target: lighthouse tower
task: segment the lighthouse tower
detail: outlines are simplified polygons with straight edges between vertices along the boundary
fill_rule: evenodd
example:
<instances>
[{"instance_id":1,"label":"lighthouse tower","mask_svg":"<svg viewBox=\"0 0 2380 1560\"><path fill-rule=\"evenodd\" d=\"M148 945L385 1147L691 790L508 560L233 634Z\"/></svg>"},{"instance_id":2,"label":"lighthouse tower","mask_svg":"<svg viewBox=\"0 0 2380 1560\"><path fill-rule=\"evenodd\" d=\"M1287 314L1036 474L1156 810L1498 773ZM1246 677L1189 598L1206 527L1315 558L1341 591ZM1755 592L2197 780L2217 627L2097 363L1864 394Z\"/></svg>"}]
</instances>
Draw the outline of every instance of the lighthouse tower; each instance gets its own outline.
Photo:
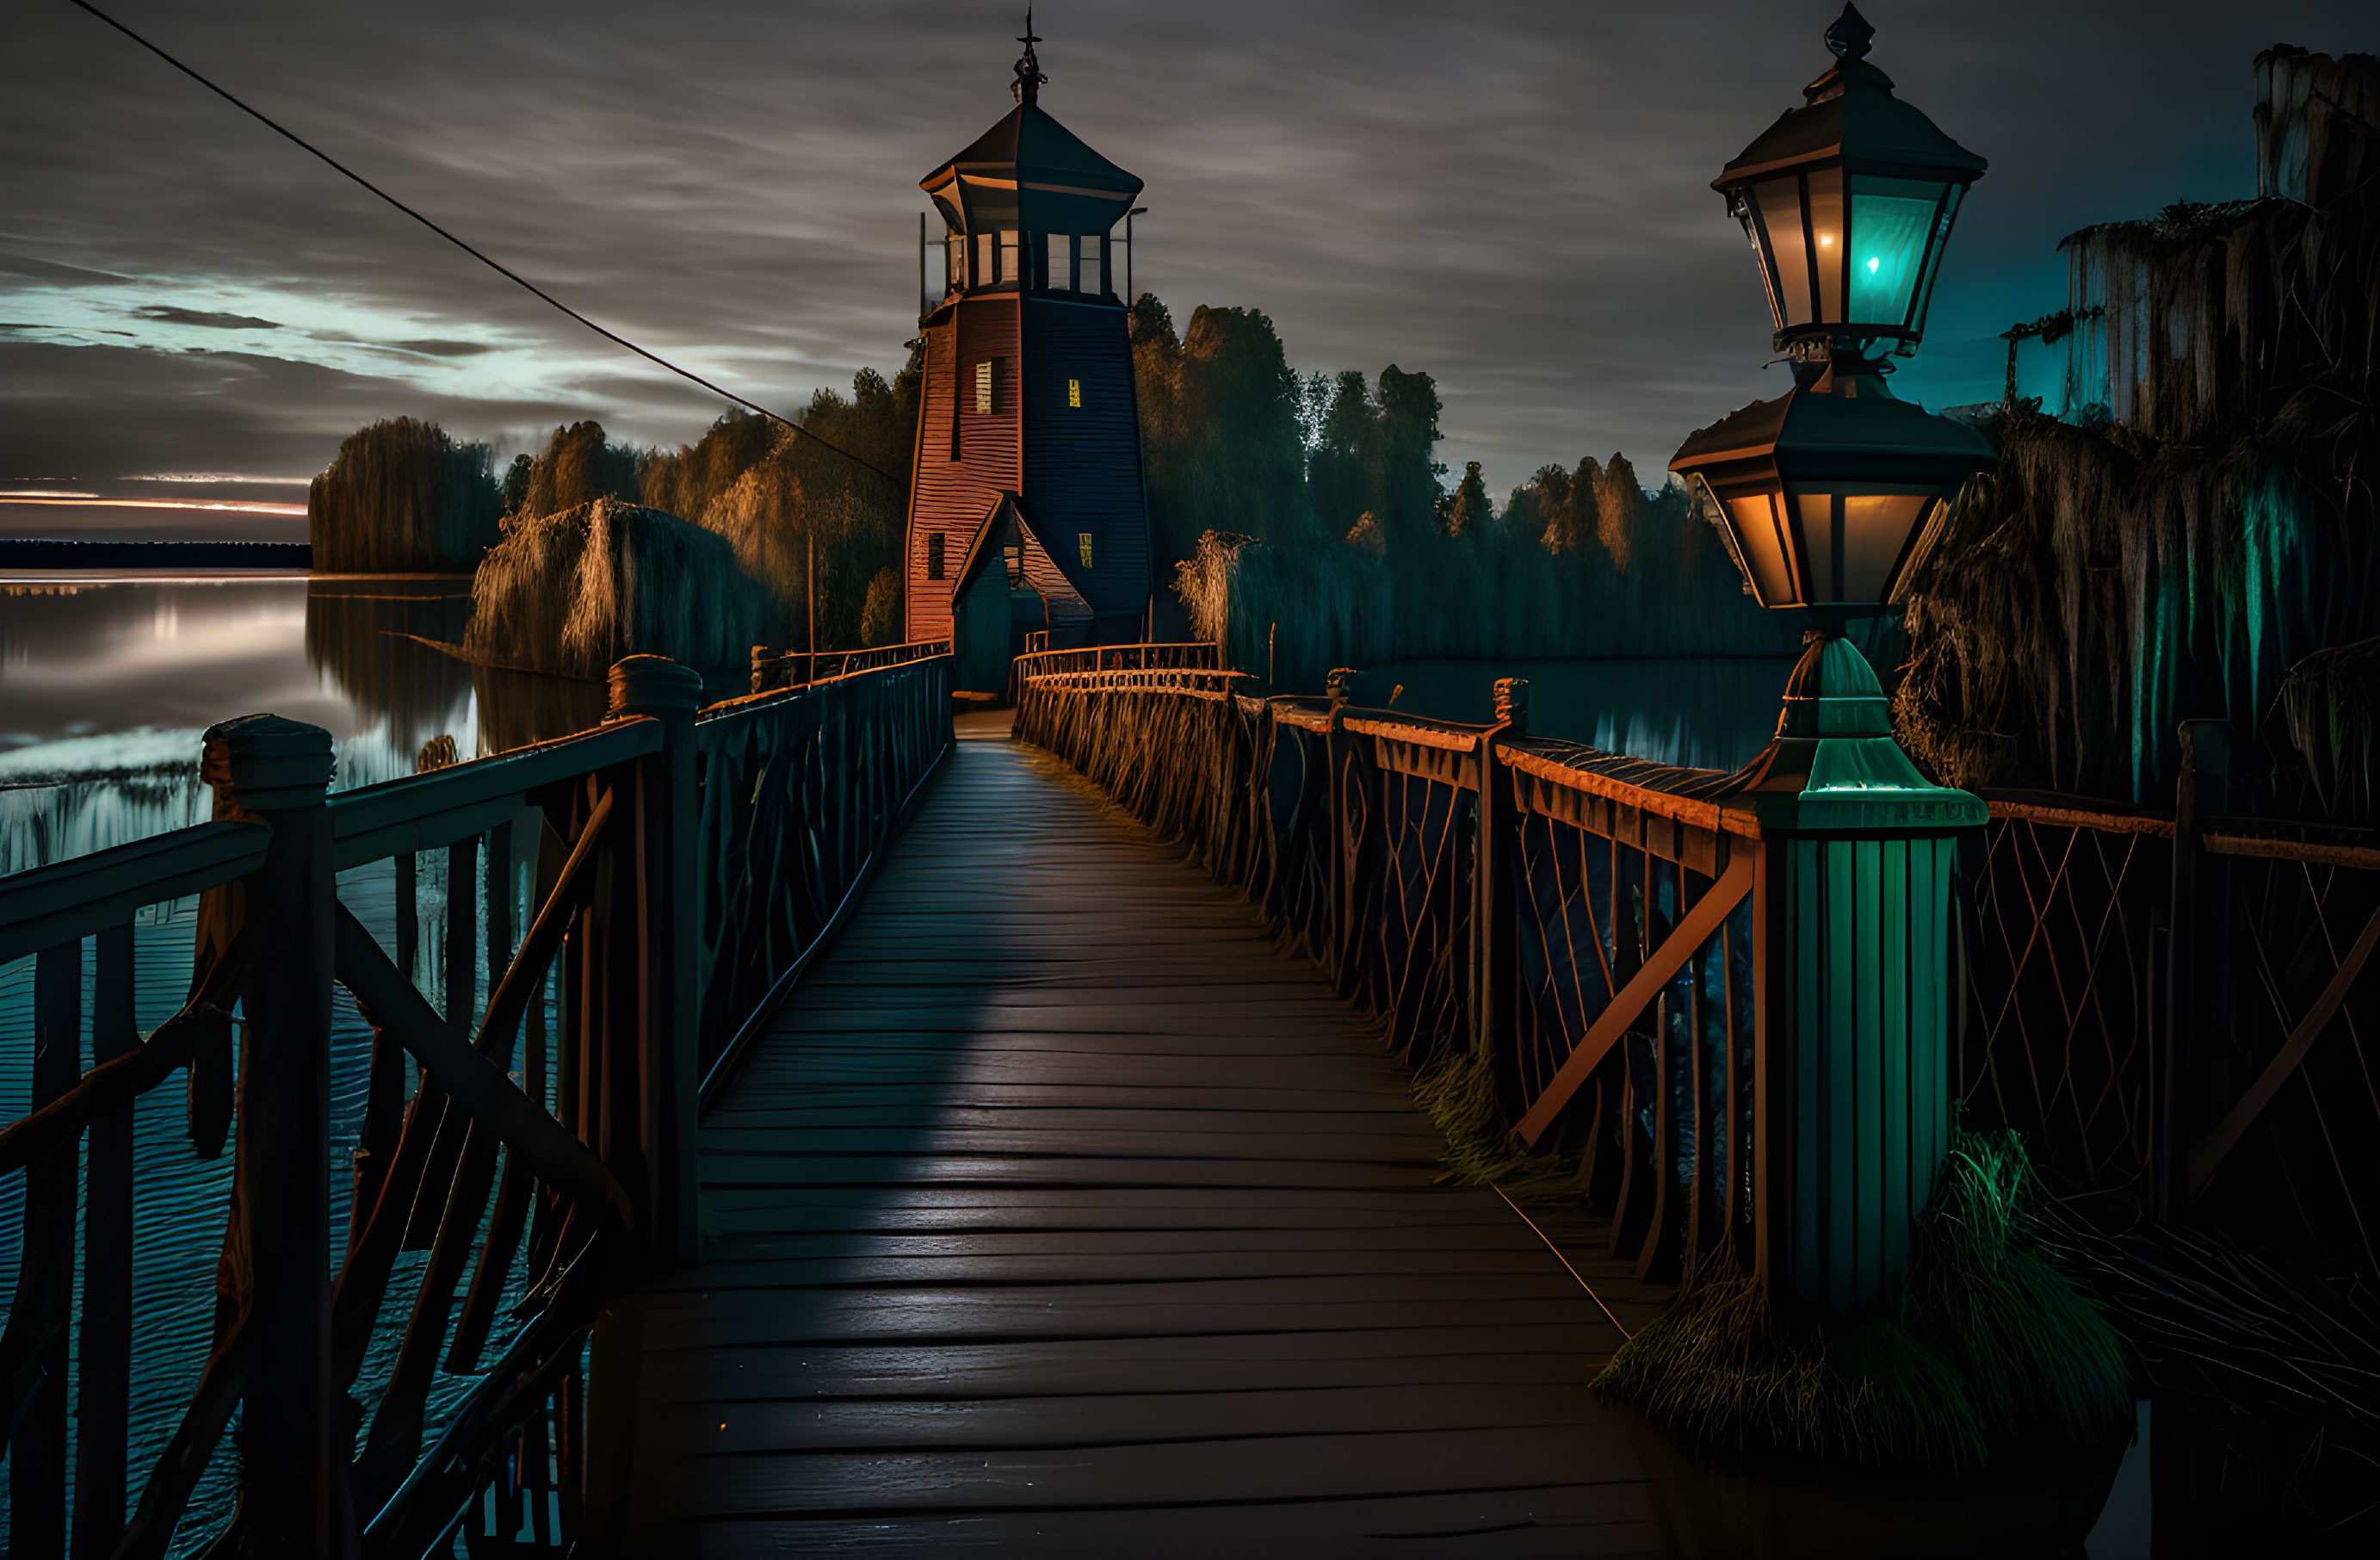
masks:
<instances>
[{"instance_id":1,"label":"lighthouse tower","mask_svg":"<svg viewBox=\"0 0 2380 1560\"><path fill-rule=\"evenodd\" d=\"M943 222L940 242L927 241L942 286L920 319L925 358L906 544L907 639L953 638L961 689L995 691L1006 686L1008 660L1041 631L1051 647L1137 640L1150 594L1150 552L1126 309L1114 238L1143 183L1099 154L1038 105L1040 75L1030 24L1013 85L1017 106L973 143L919 181Z\"/></svg>"}]
</instances>

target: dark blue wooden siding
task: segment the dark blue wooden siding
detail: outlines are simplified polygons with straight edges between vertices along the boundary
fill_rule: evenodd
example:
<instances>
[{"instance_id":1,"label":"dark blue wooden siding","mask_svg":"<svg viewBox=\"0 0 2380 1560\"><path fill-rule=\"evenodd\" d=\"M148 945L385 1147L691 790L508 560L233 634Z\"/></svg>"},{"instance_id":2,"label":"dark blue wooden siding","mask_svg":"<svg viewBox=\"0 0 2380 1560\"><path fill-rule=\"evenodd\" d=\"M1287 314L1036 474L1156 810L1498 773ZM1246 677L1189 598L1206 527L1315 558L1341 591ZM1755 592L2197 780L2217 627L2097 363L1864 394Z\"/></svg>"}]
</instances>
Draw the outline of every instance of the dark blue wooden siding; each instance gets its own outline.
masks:
<instances>
[{"instance_id":1,"label":"dark blue wooden siding","mask_svg":"<svg viewBox=\"0 0 2380 1560\"><path fill-rule=\"evenodd\" d=\"M1026 300L1022 347L1024 451L1022 496L1025 515L1098 615L1136 615L1144 611L1150 588L1150 561L1126 312L1121 308L1035 298ZM1093 536L1093 568L1081 568L1078 537ZM1080 407L1070 405L1069 380L1080 383Z\"/></svg>"}]
</instances>

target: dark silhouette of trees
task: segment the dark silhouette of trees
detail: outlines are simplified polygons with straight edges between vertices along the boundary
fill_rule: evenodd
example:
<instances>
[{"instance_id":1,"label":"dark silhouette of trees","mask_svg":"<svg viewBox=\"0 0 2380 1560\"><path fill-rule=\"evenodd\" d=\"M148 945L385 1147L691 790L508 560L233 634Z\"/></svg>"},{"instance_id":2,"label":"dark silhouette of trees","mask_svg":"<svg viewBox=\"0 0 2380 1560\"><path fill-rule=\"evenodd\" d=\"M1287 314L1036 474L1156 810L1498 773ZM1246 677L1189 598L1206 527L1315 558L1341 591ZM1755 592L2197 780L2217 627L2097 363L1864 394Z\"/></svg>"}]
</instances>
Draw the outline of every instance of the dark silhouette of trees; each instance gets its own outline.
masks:
<instances>
[{"instance_id":1,"label":"dark silhouette of trees","mask_svg":"<svg viewBox=\"0 0 2380 1560\"><path fill-rule=\"evenodd\" d=\"M313 569L321 573L468 571L497 539L500 495L491 475L492 455L485 444L457 444L435 424L400 417L370 424L345 439L328 469L310 483L308 510Z\"/></svg>"},{"instance_id":2,"label":"dark silhouette of trees","mask_svg":"<svg viewBox=\"0 0 2380 1560\"><path fill-rule=\"evenodd\" d=\"M1459 538L1471 529L1495 518L1493 506L1481 474L1482 462L1466 462L1464 475L1455 490L1447 496L1442 507L1442 529L1448 536Z\"/></svg>"}]
</instances>

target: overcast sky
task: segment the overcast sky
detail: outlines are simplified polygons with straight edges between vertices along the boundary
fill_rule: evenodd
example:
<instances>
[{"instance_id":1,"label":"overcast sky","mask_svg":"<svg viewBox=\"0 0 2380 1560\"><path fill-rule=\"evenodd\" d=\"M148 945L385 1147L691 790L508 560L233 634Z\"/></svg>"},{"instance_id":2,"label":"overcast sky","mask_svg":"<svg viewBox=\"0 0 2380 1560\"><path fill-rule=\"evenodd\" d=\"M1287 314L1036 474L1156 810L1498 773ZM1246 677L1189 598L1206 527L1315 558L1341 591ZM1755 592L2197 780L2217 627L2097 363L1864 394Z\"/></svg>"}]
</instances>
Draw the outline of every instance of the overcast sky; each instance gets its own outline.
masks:
<instances>
[{"instance_id":1,"label":"overcast sky","mask_svg":"<svg viewBox=\"0 0 2380 1560\"><path fill-rule=\"evenodd\" d=\"M1038 6L1046 109L1148 184L1135 278L1184 320L1201 302L1269 312L1299 370L1427 370L1445 402L1443 458L1483 460L1499 494L1541 464L1623 450L1651 477L1688 431L1780 386L1753 265L1708 180L1824 67L1828 0L1428 5L1364 0L1052 0ZM283 0L102 0L122 19L601 322L783 410L866 365L893 368L916 325L917 178L1004 114L1021 7L976 2L510 0L324 6ZM720 407L545 309L61 0L8 0L0 128L0 478L103 479L166 471L305 477L360 422L409 413L513 450L559 419L595 415L620 439L672 444L696 436ZM2252 55L2279 40L2334 54L2380 44L2371 0L1875 0L1876 62L1949 133L1990 159L1943 268L1927 350L1899 385L1937 407L1998 394L2000 328L2063 303L2059 237L2083 224L2252 192Z\"/></svg>"}]
</instances>

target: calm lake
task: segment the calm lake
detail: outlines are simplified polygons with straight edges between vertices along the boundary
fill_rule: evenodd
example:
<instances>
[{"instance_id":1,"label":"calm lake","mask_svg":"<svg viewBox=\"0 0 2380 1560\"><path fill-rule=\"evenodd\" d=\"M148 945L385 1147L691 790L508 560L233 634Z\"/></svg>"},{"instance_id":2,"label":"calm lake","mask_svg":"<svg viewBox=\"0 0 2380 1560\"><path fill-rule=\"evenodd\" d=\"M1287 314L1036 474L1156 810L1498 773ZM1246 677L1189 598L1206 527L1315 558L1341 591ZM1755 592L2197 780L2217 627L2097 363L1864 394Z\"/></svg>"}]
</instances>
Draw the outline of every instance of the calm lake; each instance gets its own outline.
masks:
<instances>
[{"instance_id":1,"label":"calm lake","mask_svg":"<svg viewBox=\"0 0 2380 1560\"><path fill-rule=\"evenodd\" d=\"M202 730L232 715L264 711L324 726L334 737L338 790L408 774L424 742L448 735L465 758L587 727L601 718L600 686L476 669L433 647L459 640L470 609L466 578L271 577L90 579L47 576L0 581L0 874L204 821L212 799L196 776ZM1495 677L1519 675L1531 680L1533 729L1671 762L1732 769L1769 737L1791 658L1745 657L1684 662L1408 662L1371 667L1358 678L1357 701L1453 719L1486 721ZM136 1189L135 1405L129 1450L134 1498L176 1422L205 1354L231 1158L200 1161L189 1151L181 1089L170 1084L143 1097L135 1112L141 1174ZM189 982L194 898L144 911L136 931L137 1023L146 1031L176 1010ZM30 1099L32 959L0 965L0 1123L23 1115ZM370 1032L342 993L334 1005L333 1141L351 1141L362 1107ZM387 944L394 945L394 871L383 862L340 874L340 896ZM176 1551L190 1553L228 1514L235 1458L215 1456ZM24 1177L0 1177L0 1304L15 1294ZM358 1393L369 1408L391 1366L401 1319L387 1314ZM443 853L420 859L421 925L440 926L446 890ZM417 950L417 978L434 1001L443 982L434 934ZM434 1408L448 1408L477 1378L441 1375ZM334 1198L333 1249L344 1249L348 1210ZM406 1276L427 1254L409 1253L390 1295L409 1294Z\"/></svg>"}]
</instances>

